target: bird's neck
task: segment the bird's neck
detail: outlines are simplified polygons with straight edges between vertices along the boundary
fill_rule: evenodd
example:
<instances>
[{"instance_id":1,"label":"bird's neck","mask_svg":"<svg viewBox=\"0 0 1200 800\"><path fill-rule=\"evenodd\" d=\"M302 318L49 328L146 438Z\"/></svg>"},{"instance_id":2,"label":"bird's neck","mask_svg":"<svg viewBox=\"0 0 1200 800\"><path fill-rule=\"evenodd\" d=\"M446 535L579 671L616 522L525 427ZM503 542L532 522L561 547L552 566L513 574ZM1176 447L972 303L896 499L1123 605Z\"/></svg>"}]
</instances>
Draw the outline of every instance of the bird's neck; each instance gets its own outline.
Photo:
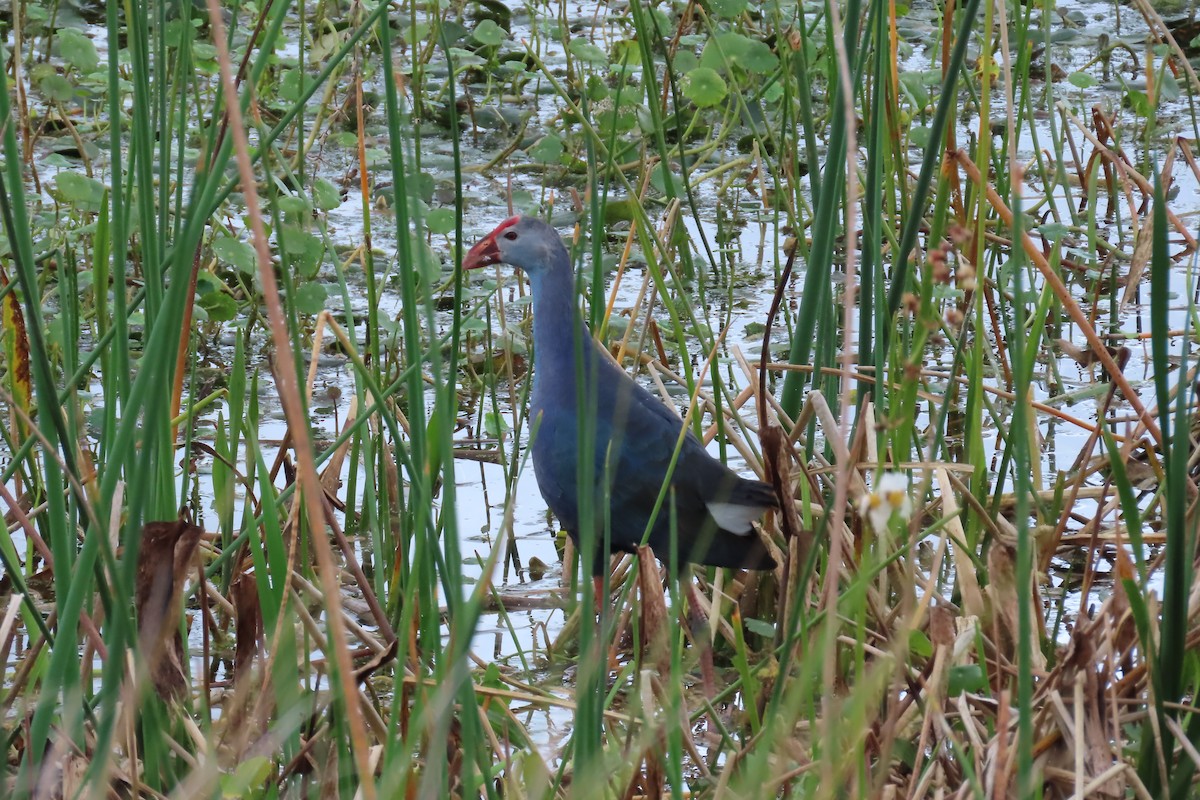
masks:
<instances>
[{"instance_id":1,"label":"bird's neck","mask_svg":"<svg viewBox=\"0 0 1200 800\"><path fill-rule=\"evenodd\" d=\"M533 319L535 350L534 386L532 402L536 408L544 408L548 400L574 403L577 365L589 366L595 357L590 334L582 319L576 300L574 276L568 264L561 268L548 270L531 279L533 300ZM548 389L553 384L556 397L552 398L547 395Z\"/></svg>"}]
</instances>

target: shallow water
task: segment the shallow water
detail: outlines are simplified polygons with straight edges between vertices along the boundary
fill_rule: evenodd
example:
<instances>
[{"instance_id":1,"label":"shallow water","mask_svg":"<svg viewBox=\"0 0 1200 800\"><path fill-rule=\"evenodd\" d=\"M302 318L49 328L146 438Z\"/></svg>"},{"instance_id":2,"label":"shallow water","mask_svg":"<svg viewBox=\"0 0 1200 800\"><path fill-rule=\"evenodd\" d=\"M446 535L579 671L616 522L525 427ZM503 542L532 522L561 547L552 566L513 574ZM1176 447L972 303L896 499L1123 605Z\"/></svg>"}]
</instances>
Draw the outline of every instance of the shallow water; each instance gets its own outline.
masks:
<instances>
[{"instance_id":1,"label":"shallow water","mask_svg":"<svg viewBox=\"0 0 1200 800\"><path fill-rule=\"evenodd\" d=\"M482 578L478 565L498 543L500 519L511 505L513 537L523 567L536 557L551 568L537 581L525 571L499 565L491 578L500 597L566 595L569 591L551 533L554 526L528 469L508 496L501 466L461 459L454 465L457 521L468 587ZM685 215L684 224L695 241L703 234L711 243L729 226L715 221L736 212L745 222L729 246L735 288L729 291L719 270L707 275L709 328L730 324L718 368L740 388L746 381L728 355L735 346L755 361L763 343L757 327L766 316L786 234L748 190L732 200L707 183L696 186L700 220ZM465 203L466 247L509 214L506 198L511 193L519 210L557 198L557 209L569 207L569 193L546 187L558 177L500 167L487 174L468 174L461 194L456 196L446 162L451 150L445 131L431 123L422 126L422 150L435 183L433 208ZM561 673L546 670L542 655L547 640L554 641L565 622L563 610L532 609L483 614L472 641L476 656L521 670L522 679L552 688L567 681ZM1051 29L1073 31L1073 38L1051 48L1051 60L1069 73L1084 66L1094 56L1100 35L1118 36L1143 53L1145 26L1126 8L1115 26L1110 22L1114 6L1097 2L1062 2ZM312 418L317 439L332 439L356 384L348 360L330 356L319 363L316 382L319 393L332 386L342 391L336 415L331 404L318 401ZM1098 65L1087 68L1099 80L1093 88L1055 92L1075 109L1120 106L1122 77L1132 84L1141 79L1125 51L1116 51L1107 81ZM1045 477L1071 468L1088 437L1085 430L1045 415L1038 420L1044 444L1040 461ZM1083 368L1061 353L1051 352L1062 385L1050 387L1050 363L1039 363L1035 371L1034 399L1046 403L1098 383L1098 368ZM603 4L581 3L565 6L576 36L595 36L599 42L628 35L627 22ZM902 29L910 50L903 62L907 71L927 70L935 54L930 43L937 37L931 8L913 7ZM557 129L562 103L537 80L513 105L534 112L526 137L530 143ZM327 213L327 235L339 251L357 246L364 237L361 203L353 186L341 206ZM1200 182L1181 159L1175 163L1172 209L1191 226L1200 210ZM1034 132L1024 132L1017 143L1017 161L1030 163L1039 149L1051 146L1062 120L1049 109L1039 109ZM1196 293L1193 259L1176 266L1171 277L1177 296L1170 312L1171 329L1188 327L1188 300ZM1131 357L1125 372L1147 407L1155 405L1147 342L1127 341ZM372 211L372 240L382 271L394 270L395 218L389 211ZM571 718L567 711L530 709L524 721L531 734L553 744L565 731ZM463 158L467 165L482 165L508 143L505 135L487 129L463 138ZM337 183L353 165L353 152L330 141L310 164L317 173ZM258 430L261 442L279 442L285 433L272 384L264 372L259 393L268 422ZM1183 135L1193 135L1186 102L1177 99L1159 110L1157 138L1166 141L1172 125ZM1134 303L1119 313L1117 329L1128 334L1149 331L1148 306ZM214 527L210 459L199 457L201 519ZM349 279L359 341L363 339L366 308L364 277L352 268ZM617 293L616 314L632 308L641 285L641 269L631 269ZM395 283L385 283L379 306L380 318L396 321L402 308ZM219 370L231 360L231 333L202 348ZM1094 422L1102 397L1097 395L1063 407L1071 416ZM1060 218L1067 222L1080 190L1074 185L1070 199L1059 186L1051 197ZM927 369L950 369L954 350L947 344L931 351ZM1129 221L1098 220L1102 237L1118 242ZM434 235L429 244L446 269L453 262L449 240ZM787 350L789 319L777 323L771 344L776 353ZM552 72L562 69L562 47L550 45L541 52ZM1027 207L1037 203L1044 190L1030 171L1024 201ZM799 262L784 302L798 299L805 266ZM532 37L527 17L515 16L513 42ZM507 272L501 294L511 302L519 278ZM376 120L367 146L388 147ZM217 417L215 408L199 420L198 430L211 432ZM1185 344L1190 361L1197 350L1192 338L1173 340L1176 354ZM960 146L979 120L960 118ZM317 279L335 285L334 267L327 262ZM437 315L438 334L450 329L450 311ZM1068 620L1078 611L1079 597L1067 594ZM1076 281L1070 289L1086 310L1091 307ZM1004 98L997 89L992 98L994 111L1003 108ZM275 458L276 445L266 445L263 454L268 464ZM234 529L240 528L241 494L235 504ZM1095 505L1081 500L1079 512L1090 515ZM1078 342L1077 332L1066 324L1063 336ZM1078 131L1071 131L1082 152L1089 151ZM263 367L262 353L256 348L250 363ZM338 296L330 294L329 309L341 311ZM691 356L701 362L704 355L692 341ZM375 177L376 185L391 181L382 169ZM730 463L749 474L731 449ZM1104 303L1095 310L1103 320L1110 312ZM835 292L840 292L845 275L835 275ZM1126 254L1132 251L1131 238L1119 245ZM198 625L192 653L199 660ZM988 443L995 448L996 431L988 431ZM1050 584L1062 584L1065 578L1055 573ZM510 406L495 410L511 419ZM471 86L483 102L482 87ZM345 498L354 507L363 498ZM102 29L95 43L103 48Z\"/></svg>"}]
</instances>

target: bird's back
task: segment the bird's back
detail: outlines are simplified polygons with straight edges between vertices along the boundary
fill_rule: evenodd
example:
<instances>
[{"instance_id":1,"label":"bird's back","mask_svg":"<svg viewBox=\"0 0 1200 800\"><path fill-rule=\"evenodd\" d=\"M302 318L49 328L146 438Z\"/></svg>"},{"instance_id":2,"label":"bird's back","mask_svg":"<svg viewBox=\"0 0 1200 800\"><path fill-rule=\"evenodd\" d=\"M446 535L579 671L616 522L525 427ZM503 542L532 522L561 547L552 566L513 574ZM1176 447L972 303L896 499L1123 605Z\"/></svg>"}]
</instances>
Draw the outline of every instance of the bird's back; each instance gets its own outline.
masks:
<instances>
[{"instance_id":1,"label":"bird's back","mask_svg":"<svg viewBox=\"0 0 1200 800\"><path fill-rule=\"evenodd\" d=\"M584 358L583 395L571 391L547 395L536 387L532 405L534 426L533 454L536 478L545 500L565 528L577 537L581 525L578 469L580 448L591 444L591 527L599 549L607 526L612 550L633 550L650 528L649 543L663 563L699 563L717 566L761 569L774 567L774 561L748 523L776 504L773 492L762 482L744 479L710 455L692 432L683 430L681 418L628 376L595 345ZM576 396L590 399L582 424ZM669 490L659 503L659 497L669 473ZM678 534L672 560L671 530ZM591 436L580 439L581 427Z\"/></svg>"}]
</instances>

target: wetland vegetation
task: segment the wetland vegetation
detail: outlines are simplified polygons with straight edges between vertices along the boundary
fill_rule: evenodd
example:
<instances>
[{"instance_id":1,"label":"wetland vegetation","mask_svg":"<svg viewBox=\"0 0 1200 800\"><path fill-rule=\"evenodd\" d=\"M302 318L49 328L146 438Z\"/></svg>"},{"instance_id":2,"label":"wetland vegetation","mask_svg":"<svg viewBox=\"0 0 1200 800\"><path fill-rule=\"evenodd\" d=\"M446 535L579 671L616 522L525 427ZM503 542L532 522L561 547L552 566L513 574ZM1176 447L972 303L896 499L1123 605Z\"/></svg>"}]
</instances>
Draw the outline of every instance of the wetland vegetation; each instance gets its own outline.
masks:
<instances>
[{"instance_id":1,"label":"wetland vegetation","mask_svg":"<svg viewBox=\"0 0 1200 800\"><path fill-rule=\"evenodd\" d=\"M81 0L25 0L0 14L5 69L0 80L0 509L0 731L4 797L721 798L808 797L1192 797L1200 738L1196 557L1196 239L1200 209L1194 23L1146 2L935 0L576 2L266 0L89 4ZM774 486L782 507L763 521L778 570L660 575L653 557L615 559L601 610L528 477L529 298L518 274L463 275L462 253L504 217L519 212L549 219L570 244L584 316L621 364L684 416L714 455Z\"/></svg>"}]
</instances>

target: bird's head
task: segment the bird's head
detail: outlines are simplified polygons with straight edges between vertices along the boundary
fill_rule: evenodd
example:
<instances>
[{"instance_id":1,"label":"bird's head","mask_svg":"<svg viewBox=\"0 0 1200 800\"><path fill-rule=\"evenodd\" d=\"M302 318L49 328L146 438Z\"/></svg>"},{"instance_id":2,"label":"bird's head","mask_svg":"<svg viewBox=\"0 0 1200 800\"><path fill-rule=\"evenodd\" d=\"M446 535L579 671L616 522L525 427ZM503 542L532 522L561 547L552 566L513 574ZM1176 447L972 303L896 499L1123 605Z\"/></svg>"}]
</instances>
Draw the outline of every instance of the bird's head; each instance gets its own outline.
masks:
<instances>
[{"instance_id":1,"label":"bird's head","mask_svg":"<svg viewBox=\"0 0 1200 800\"><path fill-rule=\"evenodd\" d=\"M515 216L503 222L498 227L472 247L463 260L463 268L469 270L499 263L506 263L531 275L546 271L561 263L566 263L566 251L558 234L550 225L531 217Z\"/></svg>"}]
</instances>

